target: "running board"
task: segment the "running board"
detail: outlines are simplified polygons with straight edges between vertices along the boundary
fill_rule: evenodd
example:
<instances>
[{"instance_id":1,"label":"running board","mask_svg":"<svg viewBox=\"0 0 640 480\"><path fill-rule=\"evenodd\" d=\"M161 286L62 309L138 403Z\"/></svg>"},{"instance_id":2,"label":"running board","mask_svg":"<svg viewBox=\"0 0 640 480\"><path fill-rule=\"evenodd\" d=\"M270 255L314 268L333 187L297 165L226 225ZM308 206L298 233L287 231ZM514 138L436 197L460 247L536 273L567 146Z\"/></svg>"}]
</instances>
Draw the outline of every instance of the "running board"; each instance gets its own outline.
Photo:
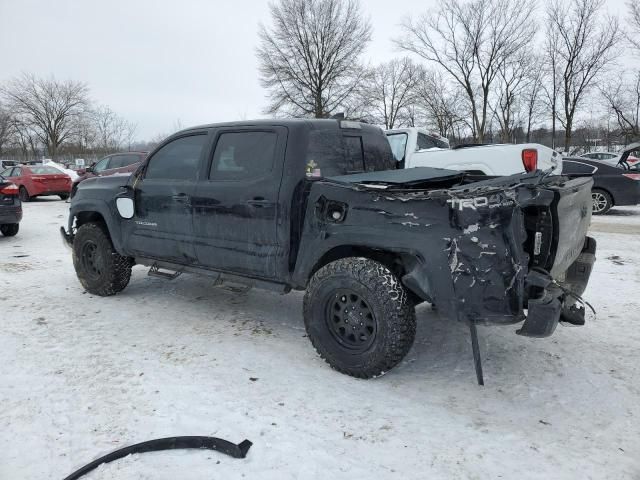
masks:
<instances>
[{"instance_id":1,"label":"running board","mask_svg":"<svg viewBox=\"0 0 640 480\"><path fill-rule=\"evenodd\" d=\"M157 263L154 263L150 268L148 272L148 276L152 276L169 280L173 280L181 275L183 273L180 271L176 271L172 272L166 271L161 270Z\"/></svg>"},{"instance_id":2,"label":"running board","mask_svg":"<svg viewBox=\"0 0 640 480\"><path fill-rule=\"evenodd\" d=\"M281 294L287 293L292 289L289 285L256 278L246 277L236 274L232 274L207 268L185 265L142 257L135 257L135 264L150 267L148 275L152 276L156 276L167 279L174 279L182 273L188 273L206 276L214 280L214 286L218 286L223 285L222 288L237 293L249 290L251 288L256 288L274 291Z\"/></svg>"}]
</instances>

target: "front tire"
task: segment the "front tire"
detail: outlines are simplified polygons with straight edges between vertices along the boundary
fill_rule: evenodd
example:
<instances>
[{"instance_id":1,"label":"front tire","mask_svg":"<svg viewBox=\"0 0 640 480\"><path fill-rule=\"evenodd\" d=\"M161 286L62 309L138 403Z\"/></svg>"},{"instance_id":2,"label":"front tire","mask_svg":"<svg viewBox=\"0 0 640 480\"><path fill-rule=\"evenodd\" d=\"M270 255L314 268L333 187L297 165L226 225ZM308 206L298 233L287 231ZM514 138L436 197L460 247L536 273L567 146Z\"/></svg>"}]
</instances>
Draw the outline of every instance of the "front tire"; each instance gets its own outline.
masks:
<instances>
[{"instance_id":1,"label":"front tire","mask_svg":"<svg viewBox=\"0 0 640 480\"><path fill-rule=\"evenodd\" d=\"M595 215L599 215L606 214L613 206L613 202L610 194L604 190L598 189L592 189L592 202L593 200L592 213Z\"/></svg>"},{"instance_id":2,"label":"front tire","mask_svg":"<svg viewBox=\"0 0 640 480\"><path fill-rule=\"evenodd\" d=\"M0 232L5 236L9 237L14 236L18 233L19 229L19 225L20 224L17 223L13 224L6 224L0 225Z\"/></svg>"},{"instance_id":3,"label":"front tire","mask_svg":"<svg viewBox=\"0 0 640 480\"><path fill-rule=\"evenodd\" d=\"M398 279L386 266L367 258L349 257L332 262L322 268L312 277L304 297L304 318L307 334L318 353L333 368L342 373L359 378L370 378L384 374L400 362L408 352L415 338L416 324L414 307L407 292Z\"/></svg>"},{"instance_id":4,"label":"front tire","mask_svg":"<svg viewBox=\"0 0 640 480\"><path fill-rule=\"evenodd\" d=\"M101 296L111 296L123 290L129 283L133 263L131 258L119 255L114 248L105 226L101 223L90 222L82 225L78 230L74 238L73 247L73 261L77 276L80 282L87 291L93 294Z\"/></svg>"}]
</instances>

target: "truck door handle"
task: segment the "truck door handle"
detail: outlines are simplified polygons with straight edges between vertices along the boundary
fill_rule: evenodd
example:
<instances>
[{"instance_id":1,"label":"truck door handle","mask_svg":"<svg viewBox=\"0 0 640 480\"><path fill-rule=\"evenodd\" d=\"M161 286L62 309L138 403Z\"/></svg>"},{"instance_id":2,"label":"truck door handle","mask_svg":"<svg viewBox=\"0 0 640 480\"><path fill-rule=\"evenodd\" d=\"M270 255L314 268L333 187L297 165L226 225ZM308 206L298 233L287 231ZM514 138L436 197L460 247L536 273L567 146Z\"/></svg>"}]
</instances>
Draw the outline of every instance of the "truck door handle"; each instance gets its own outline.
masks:
<instances>
[{"instance_id":1,"label":"truck door handle","mask_svg":"<svg viewBox=\"0 0 640 480\"><path fill-rule=\"evenodd\" d=\"M273 205L273 203L268 200L263 198L264 197L256 197L252 199L247 201L246 203L251 206L258 208L268 207Z\"/></svg>"},{"instance_id":2,"label":"truck door handle","mask_svg":"<svg viewBox=\"0 0 640 480\"><path fill-rule=\"evenodd\" d=\"M180 193L180 194L173 195L172 198L175 201L181 203L188 203L189 201L189 197L188 195L184 193Z\"/></svg>"}]
</instances>

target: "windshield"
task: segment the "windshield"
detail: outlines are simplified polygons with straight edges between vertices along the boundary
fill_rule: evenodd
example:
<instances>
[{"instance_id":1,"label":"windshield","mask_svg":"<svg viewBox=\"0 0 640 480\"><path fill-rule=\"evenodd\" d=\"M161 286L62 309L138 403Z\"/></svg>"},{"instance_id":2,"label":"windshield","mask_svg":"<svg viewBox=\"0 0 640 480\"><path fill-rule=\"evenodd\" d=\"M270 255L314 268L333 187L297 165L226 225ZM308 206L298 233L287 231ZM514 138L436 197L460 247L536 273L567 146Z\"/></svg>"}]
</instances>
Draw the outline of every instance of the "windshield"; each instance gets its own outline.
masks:
<instances>
[{"instance_id":1,"label":"windshield","mask_svg":"<svg viewBox=\"0 0 640 480\"><path fill-rule=\"evenodd\" d=\"M393 134L387 134L387 138L391 147L392 152L395 160L399 162L403 160L405 156L405 153L408 136L406 133L397 133Z\"/></svg>"}]
</instances>

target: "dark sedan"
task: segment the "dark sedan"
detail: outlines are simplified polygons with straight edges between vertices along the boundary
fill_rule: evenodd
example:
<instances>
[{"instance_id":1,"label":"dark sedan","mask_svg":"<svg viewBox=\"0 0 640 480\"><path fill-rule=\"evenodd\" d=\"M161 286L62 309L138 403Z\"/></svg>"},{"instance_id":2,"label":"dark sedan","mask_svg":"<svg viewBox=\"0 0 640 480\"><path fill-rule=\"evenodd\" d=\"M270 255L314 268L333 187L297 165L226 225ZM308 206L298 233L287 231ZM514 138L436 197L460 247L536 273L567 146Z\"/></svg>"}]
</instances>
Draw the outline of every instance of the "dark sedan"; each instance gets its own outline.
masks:
<instances>
[{"instance_id":1,"label":"dark sedan","mask_svg":"<svg viewBox=\"0 0 640 480\"><path fill-rule=\"evenodd\" d=\"M592 190L593 206L593 214L606 214L613 206L620 206L637 205L640 201L640 172L635 164L630 170L609 165L602 162L583 158L564 158L563 163L563 174L570 177L587 176L592 176L594 183Z\"/></svg>"},{"instance_id":2,"label":"dark sedan","mask_svg":"<svg viewBox=\"0 0 640 480\"><path fill-rule=\"evenodd\" d=\"M21 202L19 198L19 190L17 186L0 175L0 233L5 236L13 236L17 234L19 229L19 224L23 215Z\"/></svg>"}]
</instances>

